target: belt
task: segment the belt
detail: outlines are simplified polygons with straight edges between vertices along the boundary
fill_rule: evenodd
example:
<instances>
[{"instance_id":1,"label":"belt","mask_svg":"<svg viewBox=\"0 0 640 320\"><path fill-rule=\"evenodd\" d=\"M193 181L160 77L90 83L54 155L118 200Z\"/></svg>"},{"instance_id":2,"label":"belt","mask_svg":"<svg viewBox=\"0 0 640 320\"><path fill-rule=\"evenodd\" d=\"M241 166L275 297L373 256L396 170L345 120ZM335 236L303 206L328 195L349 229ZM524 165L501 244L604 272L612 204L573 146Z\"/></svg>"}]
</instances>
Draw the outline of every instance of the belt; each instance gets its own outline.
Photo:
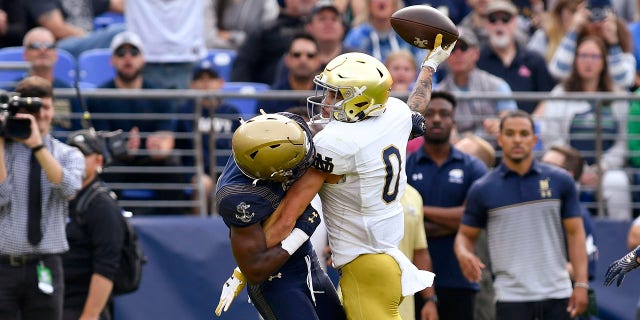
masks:
<instances>
[{"instance_id":1,"label":"belt","mask_svg":"<svg viewBox=\"0 0 640 320\"><path fill-rule=\"evenodd\" d=\"M33 254L29 255L0 255L0 263L7 264L10 266L15 267L23 266L27 265L34 264L48 256L51 256L48 254L41 254L39 255Z\"/></svg>"}]
</instances>

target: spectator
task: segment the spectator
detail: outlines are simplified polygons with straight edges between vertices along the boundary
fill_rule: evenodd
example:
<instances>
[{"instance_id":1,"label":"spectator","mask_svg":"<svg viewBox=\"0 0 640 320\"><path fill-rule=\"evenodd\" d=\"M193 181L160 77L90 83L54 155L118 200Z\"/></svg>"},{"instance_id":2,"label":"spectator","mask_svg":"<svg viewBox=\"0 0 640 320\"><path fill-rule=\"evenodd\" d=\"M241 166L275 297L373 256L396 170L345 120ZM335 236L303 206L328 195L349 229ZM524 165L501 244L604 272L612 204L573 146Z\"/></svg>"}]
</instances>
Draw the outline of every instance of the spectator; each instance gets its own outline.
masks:
<instances>
[{"instance_id":1,"label":"spectator","mask_svg":"<svg viewBox=\"0 0 640 320\"><path fill-rule=\"evenodd\" d=\"M450 143L450 137L455 121L454 116L457 100L448 92L434 91L424 113L426 126L423 147L408 157L406 162L407 182L421 193L423 204L424 225L428 239L430 253L433 258L433 271L437 275L434 284L438 297L438 314L441 319L473 319L475 294L479 290L479 286L466 280L454 255L453 246L455 236L464 208L467 191L473 182L480 178L487 172L487 168L481 161L458 150ZM420 300L417 305L423 305Z\"/></svg>"},{"instance_id":2,"label":"spectator","mask_svg":"<svg viewBox=\"0 0 640 320\"><path fill-rule=\"evenodd\" d=\"M489 251L496 295L496 319L570 319L584 312L588 304L587 292L588 288L587 261L584 230L574 181L566 172L535 160L532 151L537 139L533 131L533 120L529 114L520 110L508 112L501 120L498 142L503 151L502 162L498 167L474 183L468 192L466 206L455 242L455 252L464 275L470 281L475 282L481 280L481 269L486 266L474 253L474 245L481 230L486 228L489 241ZM567 255L574 268L575 280L574 289L567 268Z\"/></svg>"},{"instance_id":3,"label":"spectator","mask_svg":"<svg viewBox=\"0 0 640 320\"><path fill-rule=\"evenodd\" d=\"M417 61L422 61L425 56L425 51L411 45L400 38L392 28L390 20L391 15L396 11L401 8L401 1L395 0L367 0L368 10L368 20L365 22L351 29L347 34L343 42L345 46L350 47L373 56L383 62L391 52L403 49L411 51L414 55Z\"/></svg>"},{"instance_id":4,"label":"spectator","mask_svg":"<svg viewBox=\"0 0 640 320\"><path fill-rule=\"evenodd\" d=\"M125 227L120 216L123 212L99 176L105 163L103 155L104 145L94 131L82 130L71 134L68 139L69 145L77 148L84 154L85 168L81 189L75 198L69 202L69 221L65 227L70 249L63 257L64 275L64 305L63 320L89 319L113 319L110 311L111 295L125 237Z\"/></svg>"},{"instance_id":5,"label":"spectator","mask_svg":"<svg viewBox=\"0 0 640 320\"><path fill-rule=\"evenodd\" d=\"M15 90L23 97L36 97L41 99L42 105L37 112L26 113L23 107L17 115L21 120L30 122L30 135L25 139L8 139L0 135L0 212L0 259L0 319L27 319L58 320L62 318L64 287L61 255L69 249L65 233L66 218L68 213L67 202L80 189L84 166L82 155L79 151L60 142L49 134L54 113L53 102L53 89L50 82L37 76L30 76L19 82Z\"/></svg>"},{"instance_id":6,"label":"spectator","mask_svg":"<svg viewBox=\"0 0 640 320\"><path fill-rule=\"evenodd\" d=\"M295 35L284 58L284 64L287 70L287 79L282 79L271 86L271 90L312 90L315 88L314 83L314 79L320 70L319 49L317 41L308 33L304 33ZM262 109L268 113L276 113L295 106L306 105L306 98L299 100L262 100L258 102L258 109Z\"/></svg>"},{"instance_id":7,"label":"spectator","mask_svg":"<svg viewBox=\"0 0 640 320\"><path fill-rule=\"evenodd\" d=\"M418 269L432 271L432 264L430 255L427 246L427 239L423 223L424 218L422 212L423 204L421 195L417 190L408 184L400 201L403 207L404 217L404 236L397 247L414 263ZM423 310L415 310L415 300L413 295L405 296L398 309L402 319L416 319L416 313L418 313L420 319L438 319L437 306L438 301L433 287L427 287L415 295L421 295L422 301L427 301Z\"/></svg>"},{"instance_id":8,"label":"spectator","mask_svg":"<svg viewBox=\"0 0 640 320\"><path fill-rule=\"evenodd\" d=\"M581 179L581 185L594 190L601 183L604 198L609 218L617 219L631 219L631 203L630 184L624 169L627 147L625 137L627 130L628 102L622 100L601 102L598 106L590 100L551 100L546 102L541 119L542 128L541 133L543 144L546 148L556 145L569 145L579 150L584 156L588 166L585 170ZM578 43L571 73L565 81L554 88L552 95L560 96L568 92L592 92L624 92L614 86L609 72L604 41L596 36L587 36ZM597 163L596 158L596 144L593 134L598 126L594 117L601 116L600 129L602 140L602 156ZM602 176L597 174L601 170Z\"/></svg>"},{"instance_id":9,"label":"spectator","mask_svg":"<svg viewBox=\"0 0 640 320\"><path fill-rule=\"evenodd\" d=\"M254 33L250 34L238 51L238 54L234 62L231 77L231 81L258 82L271 85L274 83L278 61L286 51L296 33L304 31L305 19L311 12L317 0L285 0L285 7L281 9L277 19L272 23L264 25Z\"/></svg>"},{"instance_id":10,"label":"spectator","mask_svg":"<svg viewBox=\"0 0 640 320\"><path fill-rule=\"evenodd\" d=\"M314 8L306 25L306 31L310 33L318 43L319 47L319 57L321 64L323 70L327 63L337 56L344 53L356 51L354 48L346 47L342 43L347 29L342 17L342 15L333 2L326 0L320 0Z\"/></svg>"},{"instance_id":11,"label":"spectator","mask_svg":"<svg viewBox=\"0 0 640 320\"><path fill-rule=\"evenodd\" d=\"M356 51L355 49L344 47L342 43L346 29L345 25L338 10L330 0L320 0L314 7L304 28L318 43L319 50L318 55L321 65L320 70L324 69L329 61L340 54ZM278 61L275 82L280 82L285 81L288 76L288 69L284 64L284 58L286 55Z\"/></svg>"},{"instance_id":12,"label":"spectator","mask_svg":"<svg viewBox=\"0 0 640 320\"><path fill-rule=\"evenodd\" d=\"M632 54L633 46L630 34L623 19L616 16L612 9L610 0L588 0L587 8L581 7L574 13L569 28L549 64L549 70L556 79L563 80L570 75L575 56L577 44L584 37L588 35L601 37L605 41L606 47L606 56L609 66L609 72L615 84L622 88L628 88L634 85L635 79L636 61Z\"/></svg>"},{"instance_id":13,"label":"spectator","mask_svg":"<svg viewBox=\"0 0 640 320\"><path fill-rule=\"evenodd\" d=\"M438 85L438 89L453 92L491 92L507 94L511 94L511 88L504 80L485 71L477 68L478 59L480 54L479 43L473 31L460 26L458 41L449 59L445 62L448 67L448 74ZM475 99L458 102L455 109L456 129L459 134L473 133L490 141L494 141L498 131L499 115L507 111L517 109L517 104L512 100L488 100Z\"/></svg>"},{"instance_id":14,"label":"spectator","mask_svg":"<svg viewBox=\"0 0 640 320\"><path fill-rule=\"evenodd\" d=\"M71 84L54 77L54 68L58 59L58 55L53 34L48 29L41 27L37 27L30 30L25 36L23 42L24 53L22 58L30 64L30 75L38 76L47 80L52 83L53 88L71 88ZM72 130L77 130L82 127L79 119L71 119L71 113L78 115L83 112L77 99L60 98L56 98L54 102L55 113L61 117L52 120L54 134L64 137Z\"/></svg>"},{"instance_id":15,"label":"spectator","mask_svg":"<svg viewBox=\"0 0 640 320\"><path fill-rule=\"evenodd\" d=\"M123 12L123 0L100 0L96 1L82 0L28 0L26 4L30 20L28 27L42 26L50 30L56 38L58 47L67 51L77 58L83 51L96 48L107 48L112 38L118 33L124 31L124 24L116 24L103 29L93 30L93 17L108 11Z\"/></svg>"},{"instance_id":16,"label":"spectator","mask_svg":"<svg viewBox=\"0 0 640 320\"><path fill-rule=\"evenodd\" d=\"M204 165L204 172L203 181L206 195L211 195L213 184L212 177L217 178L218 167L224 167L231 154L231 136L240 124L239 119L239 111L235 106L225 103L221 99L214 97L204 97L199 101L189 100L178 109L179 114L193 114L196 110L196 103L202 103L202 112L196 121L195 126L193 120L178 120L176 131L180 133L202 134L202 150ZM219 75L209 60L202 60L193 71L194 76L189 89L212 91L220 90L224 85L224 80ZM176 149L194 149L192 137L176 139ZM216 159L212 169L211 167L210 150L211 137L215 140ZM188 166L195 166L194 156L183 156L182 164ZM209 135L213 131L213 138ZM194 176L192 182L196 181ZM207 204L207 208L212 207Z\"/></svg>"},{"instance_id":17,"label":"spectator","mask_svg":"<svg viewBox=\"0 0 640 320\"><path fill-rule=\"evenodd\" d=\"M174 138L175 122L170 119L154 119L153 114L166 114L177 113L172 104L164 100L126 99L90 99L88 103L90 112L94 114L129 114L133 117L126 119L107 119L95 120L94 124L97 130L112 131L120 129L129 133L127 144L128 156L124 159L117 161L116 165L157 166L174 166L180 164L179 160L173 153L175 142ZM144 53L146 48L142 44L141 39L134 33L127 31L117 35L113 40L111 46L112 57L111 62L117 72L115 78L98 88L123 89L157 89L158 87L147 79L141 72L145 65ZM144 173L120 175L113 173L103 176L107 182L179 182L184 180L180 174L172 174ZM156 190L154 198L166 200L176 198L176 192L169 190ZM137 210L137 214L144 214L145 210ZM145 114L144 118L138 117Z\"/></svg>"},{"instance_id":18,"label":"spectator","mask_svg":"<svg viewBox=\"0 0 640 320\"><path fill-rule=\"evenodd\" d=\"M458 25L466 28L472 30L478 39L481 47L483 47L489 44L489 35L486 28L488 14L487 10L490 3L501 0L466 0L472 11L468 13ZM513 36L520 45L526 45L528 37L528 24L523 21L524 18L518 14L517 8L513 6L514 11L513 15L515 16L514 36Z\"/></svg>"},{"instance_id":19,"label":"spectator","mask_svg":"<svg viewBox=\"0 0 640 320\"><path fill-rule=\"evenodd\" d=\"M385 65L388 69L393 80L391 91L395 91L399 93L410 93L417 75L418 71L416 67L416 61L412 53L406 50L399 50L389 54L385 61Z\"/></svg>"},{"instance_id":20,"label":"spectator","mask_svg":"<svg viewBox=\"0 0 640 320\"><path fill-rule=\"evenodd\" d=\"M535 51L544 56L548 63L553 57L561 41L569 29L575 13L579 10L586 10L586 5L584 0L556 0L554 4L542 21L542 26L534 32L527 46L528 49Z\"/></svg>"},{"instance_id":21,"label":"spectator","mask_svg":"<svg viewBox=\"0 0 640 320\"><path fill-rule=\"evenodd\" d=\"M490 270L490 262L486 230L482 230L479 235L475 247L475 251L480 260L485 262L487 268L482 269L481 279L479 282L480 289L475 297L474 306L474 320L491 320L495 319L495 291L493 285L493 277ZM490 169L494 167L496 158L494 148L489 142L478 136L472 134L468 134L455 143L455 147L463 152L479 159Z\"/></svg>"},{"instance_id":22,"label":"spectator","mask_svg":"<svg viewBox=\"0 0 640 320\"><path fill-rule=\"evenodd\" d=\"M26 7L23 1L19 0L4 0L0 2L0 48L15 46L19 46L22 44L22 40L27 30L27 16Z\"/></svg>"},{"instance_id":23,"label":"spectator","mask_svg":"<svg viewBox=\"0 0 640 320\"><path fill-rule=\"evenodd\" d=\"M273 22L278 16L279 7L276 0L204 0L204 16L203 20L205 41L206 47L212 49L229 49L238 50L246 38L248 34L257 30L263 25Z\"/></svg>"},{"instance_id":24,"label":"spectator","mask_svg":"<svg viewBox=\"0 0 640 320\"><path fill-rule=\"evenodd\" d=\"M516 7L510 2L506 0L494 0L487 6L486 27L489 38L489 45L481 49L477 67L503 79L510 85L513 91L522 91L547 92L552 89L555 81L549 73L544 58L537 53L531 51L516 42L515 35L517 29L515 16L517 12ZM537 103L532 101L518 103L519 108L529 113L534 112Z\"/></svg>"},{"instance_id":25,"label":"spectator","mask_svg":"<svg viewBox=\"0 0 640 320\"><path fill-rule=\"evenodd\" d=\"M203 8L203 0L166 0L162 1L150 0L125 1L125 17L127 29L140 37L145 49L144 54L147 63L143 71L144 76L149 79L154 79L159 87L165 89L187 89L192 78L193 67L198 61L206 56L206 50L204 37L203 16L202 11L195 8Z\"/></svg>"}]
</instances>

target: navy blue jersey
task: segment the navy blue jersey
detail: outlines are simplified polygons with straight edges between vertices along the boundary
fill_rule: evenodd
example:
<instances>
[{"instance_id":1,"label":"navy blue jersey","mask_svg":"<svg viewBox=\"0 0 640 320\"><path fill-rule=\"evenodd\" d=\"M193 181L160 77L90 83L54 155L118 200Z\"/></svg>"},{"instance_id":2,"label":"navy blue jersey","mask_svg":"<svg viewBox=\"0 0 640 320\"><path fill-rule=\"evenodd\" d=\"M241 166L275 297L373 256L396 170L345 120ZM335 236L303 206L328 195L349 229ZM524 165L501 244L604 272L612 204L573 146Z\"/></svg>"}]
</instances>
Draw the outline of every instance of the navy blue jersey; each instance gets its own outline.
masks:
<instances>
[{"instance_id":1,"label":"navy blue jersey","mask_svg":"<svg viewBox=\"0 0 640 320\"><path fill-rule=\"evenodd\" d=\"M283 184L281 183L260 180L253 184L253 180L244 175L238 167L232 156L227 163L217 183L216 196L218 203L218 212L222 217L227 226L242 227L264 222L275 210L286 192ZM309 240L304 245L299 248L285 265L289 264L291 260L302 257L309 254L312 249Z\"/></svg>"}]
</instances>

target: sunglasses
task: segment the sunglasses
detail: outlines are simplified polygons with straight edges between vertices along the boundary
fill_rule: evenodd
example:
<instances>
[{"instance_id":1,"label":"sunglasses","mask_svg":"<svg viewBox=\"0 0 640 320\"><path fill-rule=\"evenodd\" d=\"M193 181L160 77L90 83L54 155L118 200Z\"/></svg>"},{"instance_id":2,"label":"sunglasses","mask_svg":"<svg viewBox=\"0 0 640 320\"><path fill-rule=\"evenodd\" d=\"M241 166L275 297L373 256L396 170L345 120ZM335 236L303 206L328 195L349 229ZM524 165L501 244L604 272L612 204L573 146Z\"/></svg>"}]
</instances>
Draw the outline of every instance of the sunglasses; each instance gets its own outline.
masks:
<instances>
[{"instance_id":1,"label":"sunglasses","mask_svg":"<svg viewBox=\"0 0 640 320\"><path fill-rule=\"evenodd\" d=\"M55 44L50 42L32 42L27 45L27 49L33 50L46 49L46 50L53 49L55 48Z\"/></svg>"},{"instance_id":2,"label":"sunglasses","mask_svg":"<svg viewBox=\"0 0 640 320\"><path fill-rule=\"evenodd\" d=\"M453 49L453 51L459 50L462 52L466 52L470 47L467 43L460 41L458 41Z\"/></svg>"},{"instance_id":3,"label":"sunglasses","mask_svg":"<svg viewBox=\"0 0 640 320\"><path fill-rule=\"evenodd\" d=\"M140 54L140 50L137 48L134 47L130 48L123 47L116 49L116 51L114 53L116 56L121 58L125 56L128 52L131 56L135 57L139 55Z\"/></svg>"},{"instance_id":4,"label":"sunglasses","mask_svg":"<svg viewBox=\"0 0 640 320\"><path fill-rule=\"evenodd\" d=\"M505 24L511 21L513 17L511 14L505 13L492 13L487 16L489 22L493 24L494 24L499 21L500 21L504 24Z\"/></svg>"},{"instance_id":5,"label":"sunglasses","mask_svg":"<svg viewBox=\"0 0 640 320\"><path fill-rule=\"evenodd\" d=\"M300 58L304 53L308 59L312 59L316 57L317 55L317 53L307 52L301 52L296 51L292 52L289 52L290 55L295 58Z\"/></svg>"}]
</instances>

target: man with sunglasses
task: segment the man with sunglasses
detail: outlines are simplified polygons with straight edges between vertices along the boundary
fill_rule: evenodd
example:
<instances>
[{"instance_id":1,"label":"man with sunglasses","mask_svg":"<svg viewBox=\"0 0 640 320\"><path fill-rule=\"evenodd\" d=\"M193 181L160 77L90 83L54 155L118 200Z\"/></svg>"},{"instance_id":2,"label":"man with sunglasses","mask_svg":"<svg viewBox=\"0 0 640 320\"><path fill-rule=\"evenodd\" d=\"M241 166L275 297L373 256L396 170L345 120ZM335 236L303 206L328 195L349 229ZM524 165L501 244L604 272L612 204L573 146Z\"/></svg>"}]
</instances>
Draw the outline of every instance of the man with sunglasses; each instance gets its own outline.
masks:
<instances>
[{"instance_id":1,"label":"man with sunglasses","mask_svg":"<svg viewBox=\"0 0 640 320\"><path fill-rule=\"evenodd\" d=\"M129 133L127 144L128 156L122 159L118 159L114 165L139 166L174 166L179 164L179 158L173 155L174 143L175 122L170 119L158 119L154 117L147 119L134 118L140 114L168 114L177 113L175 105L166 100L130 99L88 99L88 108L91 113L129 114L134 116L123 119L97 119L93 121L96 130L114 131L120 129ZM98 88L117 89L159 89L157 85L143 77L142 71L145 65L144 50L141 39L136 33L125 31L115 36L110 46L112 54L111 63L116 71L116 76L111 80L103 84ZM108 182L144 182L148 183L169 182L180 182L185 180L181 174L146 174L142 173L120 175L111 173L103 177ZM151 199L176 199L178 193L173 190L153 190ZM135 212L142 215L151 208L141 208ZM163 211L155 208L154 213Z\"/></svg>"},{"instance_id":2,"label":"man with sunglasses","mask_svg":"<svg viewBox=\"0 0 640 320\"><path fill-rule=\"evenodd\" d=\"M438 85L440 90L451 92L489 92L511 94L511 88L506 81L483 70L477 68L480 51L478 39L472 30L465 27L459 27L459 41L446 62L449 72L445 78ZM472 133L494 142L498 131L498 116L504 112L517 109L517 104L512 100L483 100L476 99L458 101L455 111L456 129L459 134Z\"/></svg>"},{"instance_id":3,"label":"man with sunglasses","mask_svg":"<svg viewBox=\"0 0 640 320\"><path fill-rule=\"evenodd\" d=\"M510 85L513 91L538 92L549 92L555 86L555 81L548 71L546 62L541 55L526 48L516 41L517 25L517 9L512 2L504 0L493 0L487 7L485 22L485 26L489 37L488 46L482 48L478 62L478 67L505 80ZM517 106L522 110L531 113L536 109L537 101L522 101Z\"/></svg>"},{"instance_id":4,"label":"man with sunglasses","mask_svg":"<svg viewBox=\"0 0 640 320\"><path fill-rule=\"evenodd\" d=\"M319 49L317 41L309 33L300 33L295 35L287 51L284 56L284 65L286 69L287 77L280 79L270 87L273 90L313 90L314 86L313 79L320 69L321 63L318 55ZM258 108L263 110L268 113L273 113L285 110L291 107L301 106L306 105L306 99L300 100L267 100L259 101Z\"/></svg>"},{"instance_id":5,"label":"man with sunglasses","mask_svg":"<svg viewBox=\"0 0 640 320\"><path fill-rule=\"evenodd\" d=\"M29 75L38 76L51 82L53 88L72 88L72 84L55 77L54 68L58 60L58 53L55 44L55 38L52 32L43 27L35 27L27 32L23 39L23 59L30 64ZM54 107L59 117L53 120L52 124L54 136L58 138L66 136L66 132L79 129L82 127L79 119L73 119L70 117L73 112L79 114L83 111L77 99L59 98L54 99ZM5 89L12 91L14 86L10 86ZM16 82L22 79L21 76Z\"/></svg>"}]
</instances>

